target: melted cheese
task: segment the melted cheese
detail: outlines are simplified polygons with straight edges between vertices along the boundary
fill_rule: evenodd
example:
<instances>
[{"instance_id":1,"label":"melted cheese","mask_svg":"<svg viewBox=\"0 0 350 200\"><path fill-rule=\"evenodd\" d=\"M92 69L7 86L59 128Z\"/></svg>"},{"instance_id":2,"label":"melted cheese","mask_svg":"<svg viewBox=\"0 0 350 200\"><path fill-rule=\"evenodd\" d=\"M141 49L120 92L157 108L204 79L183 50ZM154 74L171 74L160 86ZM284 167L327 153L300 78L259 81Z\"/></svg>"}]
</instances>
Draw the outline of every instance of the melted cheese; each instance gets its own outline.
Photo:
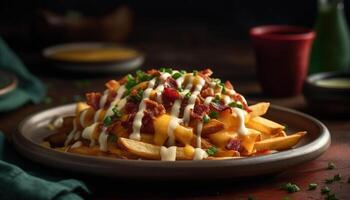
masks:
<instances>
[{"instance_id":1,"label":"melted cheese","mask_svg":"<svg viewBox=\"0 0 350 200\"><path fill-rule=\"evenodd\" d=\"M135 116L133 123L133 131L130 135L129 137L130 139L139 140L141 139L140 131L142 124L142 119L144 115L144 112L146 108L145 100L149 99L149 97L152 91L156 81L156 78L155 78L148 82L148 88L144 91L143 96L143 97L139 106L139 109Z\"/></svg>"},{"instance_id":2,"label":"melted cheese","mask_svg":"<svg viewBox=\"0 0 350 200\"><path fill-rule=\"evenodd\" d=\"M177 147L176 146L172 146L168 148L164 146L163 145L160 149L160 154L162 162L163 161L175 161L176 159L176 151Z\"/></svg>"}]
</instances>

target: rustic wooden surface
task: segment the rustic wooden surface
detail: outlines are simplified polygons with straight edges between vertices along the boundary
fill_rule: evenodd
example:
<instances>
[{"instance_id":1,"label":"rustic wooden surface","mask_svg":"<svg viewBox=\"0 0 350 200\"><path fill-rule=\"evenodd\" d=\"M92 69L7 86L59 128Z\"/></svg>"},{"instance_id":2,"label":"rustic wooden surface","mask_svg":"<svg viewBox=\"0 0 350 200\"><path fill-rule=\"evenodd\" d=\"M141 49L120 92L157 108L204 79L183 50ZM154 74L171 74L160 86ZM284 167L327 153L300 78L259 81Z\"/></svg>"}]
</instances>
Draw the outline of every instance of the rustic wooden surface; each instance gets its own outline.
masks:
<instances>
[{"instance_id":1,"label":"rustic wooden surface","mask_svg":"<svg viewBox=\"0 0 350 200\"><path fill-rule=\"evenodd\" d=\"M249 195L257 199L282 199L286 197L290 199L324 199L325 196L321 195L320 188L325 185L324 180L339 173L343 176L341 181L328 185L335 194L338 199L350 199L350 184L346 182L350 175L350 117L337 118L318 114L309 109L301 95L296 97L275 99L267 97L262 94L258 83L255 78L254 71L254 61L252 52L248 45L238 43L234 45L226 42L219 45L200 46L195 48L184 46L175 48L170 45L159 44L147 45L135 45L146 53L147 57L144 68L167 66L189 69L211 67L215 73L214 76L231 80L234 84L235 88L250 100L266 100L278 105L289 107L309 113L324 122L331 132L332 138L332 144L325 154L315 160L290 169L282 173L248 180L230 180L191 182L179 182L173 183L165 182L159 183L144 181L137 183L131 183L119 180L107 180L83 177L91 188L93 192L92 199L108 199L112 198L123 199L133 198L138 199L168 199L173 198L196 199L248 199ZM43 104L36 105L28 104L14 111L0 114L0 129L8 135L15 130L18 124L24 117L37 111L73 101L80 98L86 91L103 90L103 83L111 78L118 78L122 74L108 75L99 75L69 74L62 72L53 71L50 66L42 62L38 62L37 56L27 55L26 62L34 73L38 75L48 87L48 97ZM278 189L284 182L293 182L300 186L301 191L291 194ZM318 188L314 191L307 191L308 184L312 182L319 183ZM338 168L332 170L326 170L328 162L334 162Z\"/></svg>"}]
</instances>

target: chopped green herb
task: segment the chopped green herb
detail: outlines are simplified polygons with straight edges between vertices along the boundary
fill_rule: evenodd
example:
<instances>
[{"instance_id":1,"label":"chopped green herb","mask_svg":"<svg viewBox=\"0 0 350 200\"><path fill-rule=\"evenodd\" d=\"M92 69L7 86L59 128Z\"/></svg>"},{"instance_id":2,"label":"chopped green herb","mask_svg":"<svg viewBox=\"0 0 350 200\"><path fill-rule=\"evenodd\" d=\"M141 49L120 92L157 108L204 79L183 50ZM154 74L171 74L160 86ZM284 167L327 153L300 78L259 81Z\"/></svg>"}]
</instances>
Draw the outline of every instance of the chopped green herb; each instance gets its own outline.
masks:
<instances>
[{"instance_id":1,"label":"chopped green herb","mask_svg":"<svg viewBox=\"0 0 350 200\"><path fill-rule=\"evenodd\" d=\"M104 126L108 126L112 124L113 120L113 117L111 116L107 116L104 120L103 122Z\"/></svg>"},{"instance_id":2,"label":"chopped green herb","mask_svg":"<svg viewBox=\"0 0 350 200\"><path fill-rule=\"evenodd\" d=\"M337 168L336 167L336 166L333 162L329 162L328 165L327 169L330 170Z\"/></svg>"},{"instance_id":3,"label":"chopped green herb","mask_svg":"<svg viewBox=\"0 0 350 200\"><path fill-rule=\"evenodd\" d=\"M197 70L193 70L193 76L197 76L198 72Z\"/></svg>"},{"instance_id":4,"label":"chopped green herb","mask_svg":"<svg viewBox=\"0 0 350 200\"><path fill-rule=\"evenodd\" d=\"M183 87L182 89L181 87L177 89L179 92L183 92Z\"/></svg>"},{"instance_id":5,"label":"chopped green herb","mask_svg":"<svg viewBox=\"0 0 350 200\"><path fill-rule=\"evenodd\" d=\"M327 178L329 179L325 179L325 183L328 184L332 184L334 181L334 179L332 178Z\"/></svg>"},{"instance_id":6,"label":"chopped green herb","mask_svg":"<svg viewBox=\"0 0 350 200\"><path fill-rule=\"evenodd\" d=\"M209 113L209 117L215 119L217 119L219 117L218 112L214 111L212 111Z\"/></svg>"},{"instance_id":7,"label":"chopped green herb","mask_svg":"<svg viewBox=\"0 0 350 200\"><path fill-rule=\"evenodd\" d=\"M331 191L330 190L327 186L325 186L321 189L321 193L323 194L327 194Z\"/></svg>"},{"instance_id":8,"label":"chopped green herb","mask_svg":"<svg viewBox=\"0 0 350 200\"><path fill-rule=\"evenodd\" d=\"M109 143L115 143L117 141L118 137L116 135L112 134L110 134L109 136L108 134L108 139L107 139Z\"/></svg>"},{"instance_id":9,"label":"chopped green herb","mask_svg":"<svg viewBox=\"0 0 350 200\"><path fill-rule=\"evenodd\" d=\"M44 100L44 103L48 105L52 103L52 98L48 96L46 96Z\"/></svg>"},{"instance_id":10,"label":"chopped green herb","mask_svg":"<svg viewBox=\"0 0 350 200\"><path fill-rule=\"evenodd\" d=\"M208 151L206 151L209 156L212 156L216 154L217 150L217 148L213 146L208 149L206 150Z\"/></svg>"},{"instance_id":11,"label":"chopped green herb","mask_svg":"<svg viewBox=\"0 0 350 200\"><path fill-rule=\"evenodd\" d=\"M242 105L237 103L238 102L232 102L228 104L230 107L236 107L242 109L243 109L243 106Z\"/></svg>"},{"instance_id":12,"label":"chopped green herb","mask_svg":"<svg viewBox=\"0 0 350 200\"><path fill-rule=\"evenodd\" d=\"M162 72L166 72L172 74L172 69L170 68L160 68L161 73Z\"/></svg>"},{"instance_id":13,"label":"chopped green herb","mask_svg":"<svg viewBox=\"0 0 350 200\"><path fill-rule=\"evenodd\" d=\"M284 124L283 127L284 125L284 131L287 131L288 129L288 124Z\"/></svg>"},{"instance_id":14,"label":"chopped green herb","mask_svg":"<svg viewBox=\"0 0 350 200\"><path fill-rule=\"evenodd\" d=\"M115 114L113 116L116 118L120 118L122 116L122 112L116 107L115 106L112 110L112 112Z\"/></svg>"},{"instance_id":15,"label":"chopped green herb","mask_svg":"<svg viewBox=\"0 0 350 200\"><path fill-rule=\"evenodd\" d=\"M191 94L192 96L191 92L187 92L189 93L186 93L185 97L183 98L188 99L191 97Z\"/></svg>"},{"instance_id":16,"label":"chopped green herb","mask_svg":"<svg viewBox=\"0 0 350 200\"><path fill-rule=\"evenodd\" d=\"M221 83L221 80L217 78L214 78L211 80L217 84Z\"/></svg>"},{"instance_id":17,"label":"chopped green herb","mask_svg":"<svg viewBox=\"0 0 350 200\"><path fill-rule=\"evenodd\" d=\"M221 99L220 95L215 95L215 97L212 101L215 103L219 103Z\"/></svg>"},{"instance_id":18,"label":"chopped green herb","mask_svg":"<svg viewBox=\"0 0 350 200\"><path fill-rule=\"evenodd\" d=\"M204 123L208 123L210 121L210 117L208 115L204 115L203 117L203 121Z\"/></svg>"},{"instance_id":19,"label":"chopped green herb","mask_svg":"<svg viewBox=\"0 0 350 200\"><path fill-rule=\"evenodd\" d=\"M127 81L125 85L125 88L129 90L137 84L137 83L133 76L129 74L128 76L127 74Z\"/></svg>"},{"instance_id":20,"label":"chopped green herb","mask_svg":"<svg viewBox=\"0 0 350 200\"><path fill-rule=\"evenodd\" d=\"M325 198L325 200L338 200L335 195L336 194L329 194L329 192Z\"/></svg>"},{"instance_id":21,"label":"chopped green herb","mask_svg":"<svg viewBox=\"0 0 350 200\"><path fill-rule=\"evenodd\" d=\"M290 193L292 193L300 191L300 189L296 184L290 183L286 183L288 184L285 184L280 188Z\"/></svg>"},{"instance_id":22,"label":"chopped green herb","mask_svg":"<svg viewBox=\"0 0 350 200\"><path fill-rule=\"evenodd\" d=\"M226 91L226 89L224 83L220 83L218 84L219 86L220 87L222 88L222 93L225 93Z\"/></svg>"},{"instance_id":23,"label":"chopped green herb","mask_svg":"<svg viewBox=\"0 0 350 200\"><path fill-rule=\"evenodd\" d=\"M136 102L140 102L142 99L144 90L140 90L134 95L129 97L132 101Z\"/></svg>"},{"instance_id":24,"label":"chopped green herb","mask_svg":"<svg viewBox=\"0 0 350 200\"><path fill-rule=\"evenodd\" d=\"M341 179L341 174L336 174L333 178L334 181L340 181Z\"/></svg>"},{"instance_id":25,"label":"chopped green herb","mask_svg":"<svg viewBox=\"0 0 350 200\"><path fill-rule=\"evenodd\" d=\"M136 73L137 80L140 82L148 81L152 79L152 76L140 70L137 70Z\"/></svg>"},{"instance_id":26,"label":"chopped green herb","mask_svg":"<svg viewBox=\"0 0 350 200\"><path fill-rule=\"evenodd\" d=\"M308 190L315 190L316 189L318 185L315 183L310 183L308 187Z\"/></svg>"},{"instance_id":27,"label":"chopped green herb","mask_svg":"<svg viewBox=\"0 0 350 200\"><path fill-rule=\"evenodd\" d=\"M183 75L181 73L177 72L173 74L172 77L173 78L176 80L177 79L181 77Z\"/></svg>"}]
</instances>

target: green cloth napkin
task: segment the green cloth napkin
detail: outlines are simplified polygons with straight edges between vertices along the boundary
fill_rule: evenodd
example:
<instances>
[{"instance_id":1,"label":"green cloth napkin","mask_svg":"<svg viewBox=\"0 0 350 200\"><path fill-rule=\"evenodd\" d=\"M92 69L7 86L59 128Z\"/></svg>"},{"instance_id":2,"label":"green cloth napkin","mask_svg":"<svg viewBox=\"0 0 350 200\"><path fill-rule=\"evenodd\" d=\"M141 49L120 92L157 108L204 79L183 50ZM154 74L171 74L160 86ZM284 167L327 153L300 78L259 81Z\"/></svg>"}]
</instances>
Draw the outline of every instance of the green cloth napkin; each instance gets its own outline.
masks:
<instances>
[{"instance_id":1,"label":"green cloth napkin","mask_svg":"<svg viewBox=\"0 0 350 200\"><path fill-rule=\"evenodd\" d=\"M72 179L68 179L62 180L62 178L58 178L58 176L62 176L59 171L44 168L20 156L6 140L4 135L0 132L0 199L5 200L10 200L14 199L19 200L23 199L28 200L79 200L83 199L79 194L86 194L90 193L84 183L78 180ZM17 166L21 166L25 171Z\"/></svg>"},{"instance_id":2,"label":"green cloth napkin","mask_svg":"<svg viewBox=\"0 0 350 200\"><path fill-rule=\"evenodd\" d=\"M39 103L45 95L45 89L42 83L27 70L25 66L13 51L9 48L4 40L0 36L0 69L11 72L17 76L19 82L17 88L13 91L6 95L0 98L0 112L10 111L20 106L29 101L36 103Z\"/></svg>"}]
</instances>

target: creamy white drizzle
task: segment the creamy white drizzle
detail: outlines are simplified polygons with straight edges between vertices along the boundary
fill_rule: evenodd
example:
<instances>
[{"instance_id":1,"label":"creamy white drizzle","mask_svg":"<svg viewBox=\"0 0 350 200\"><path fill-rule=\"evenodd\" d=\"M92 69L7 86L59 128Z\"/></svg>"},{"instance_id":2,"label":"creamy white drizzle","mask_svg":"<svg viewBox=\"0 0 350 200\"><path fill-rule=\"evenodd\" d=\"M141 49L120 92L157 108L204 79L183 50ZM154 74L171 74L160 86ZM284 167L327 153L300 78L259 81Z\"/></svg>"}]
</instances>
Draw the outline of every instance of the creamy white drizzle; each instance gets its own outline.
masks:
<instances>
[{"instance_id":1,"label":"creamy white drizzle","mask_svg":"<svg viewBox=\"0 0 350 200\"><path fill-rule=\"evenodd\" d=\"M80 141L75 142L70 148L72 148L70 149L81 147L82 146L82 142Z\"/></svg>"},{"instance_id":2,"label":"creamy white drizzle","mask_svg":"<svg viewBox=\"0 0 350 200\"><path fill-rule=\"evenodd\" d=\"M100 150L106 152L108 151L108 143L107 145L108 134L106 133L107 129L105 126L99 136L98 141L100 146L99 147Z\"/></svg>"},{"instance_id":3,"label":"creamy white drizzle","mask_svg":"<svg viewBox=\"0 0 350 200\"><path fill-rule=\"evenodd\" d=\"M226 89L226 93L229 95L231 95L231 96L236 94L236 91L232 89Z\"/></svg>"},{"instance_id":4,"label":"creamy white drizzle","mask_svg":"<svg viewBox=\"0 0 350 200\"><path fill-rule=\"evenodd\" d=\"M157 102L162 103L162 93L164 89L164 84L163 84L170 75L171 77L171 74L167 73L161 73L160 78L159 76L159 81L160 83L155 90L155 91L157 95Z\"/></svg>"},{"instance_id":5,"label":"creamy white drizzle","mask_svg":"<svg viewBox=\"0 0 350 200\"><path fill-rule=\"evenodd\" d=\"M195 89L191 95L188 101L188 105L185 107L183 119L185 125L188 125L190 118L190 114L192 109L193 110L197 97L202 89L205 83L205 80L202 78L198 76L199 80L199 82L195 87Z\"/></svg>"},{"instance_id":6,"label":"creamy white drizzle","mask_svg":"<svg viewBox=\"0 0 350 200\"><path fill-rule=\"evenodd\" d=\"M195 148L193 159L194 160L202 160L203 158L207 158L208 156L208 154L203 149L199 148Z\"/></svg>"},{"instance_id":7,"label":"creamy white drizzle","mask_svg":"<svg viewBox=\"0 0 350 200\"><path fill-rule=\"evenodd\" d=\"M75 120L73 120L73 128L71 132L69 133L65 142L65 146L67 146L72 140L76 131L77 131L77 124Z\"/></svg>"},{"instance_id":8,"label":"creamy white drizzle","mask_svg":"<svg viewBox=\"0 0 350 200\"><path fill-rule=\"evenodd\" d=\"M224 95L223 101L224 99L224 104L227 105L231 103L232 101L231 97L226 95Z\"/></svg>"},{"instance_id":9,"label":"creamy white drizzle","mask_svg":"<svg viewBox=\"0 0 350 200\"><path fill-rule=\"evenodd\" d=\"M176 151L177 147L176 146L172 146L168 148L164 146L161 146L160 151L161 160L164 161L175 161L176 159Z\"/></svg>"},{"instance_id":10,"label":"creamy white drizzle","mask_svg":"<svg viewBox=\"0 0 350 200\"><path fill-rule=\"evenodd\" d=\"M93 134L95 130L99 124L100 123L93 123L93 124L85 128L82 133L82 137L86 139L90 140L90 146L94 146L95 144L95 140L93 138Z\"/></svg>"},{"instance_id":11,"label":"creamy white drizzle","mask_svg":"<svg viewBox=\"0 0 350 200\"><path fill-rule=\"evenodd\" d=\"M148 82L148 88L144 91L143 96L143 97L139 106L139 109L135 116L133 123L133 131L130 135L129 137L130 139L139 140L141 139L140 131L142 124L142 119L144 115L144 111L146 108L145 100L149 99L149 97L152 91L156 81L156 78L155 78Z\"/></svg>"},{"instance_id":12,"label":"creamy white drizzle","mask_svg":"<svg viewBox=\"0 0 350 200\"><path fill-rule=\"evenodd\" d=\"M100 118L101 113L103 110L104 109L100 109L96 111L94 117L94 122L98 122L99 120L99 116Z\"/></svg>"},{"instance_id":13,"label":"creamy white drizzle","mask_svg":"<svg viewBox=\"0 0 350 200\"><path fill-rule=\"evenodd\" d=\"M120 86L117 92L117 94L115 98L111 103L108 109L107 110L105 115L106 117L112 115L113 113L112 109L121 101L121 97L122 97L126 90L125 85L121 85L123 86ZM118 104L118 108L121 109L119 106Z\"/></svg>"},{"instance_id":14,"label":"creamy white drizzle","mask_svg":"<svg viewBox=\"0 0 350 200\"><path fill-rule=\"evenodd\" d=\"M242 136L243 136L247 135L248 131L245 125L245 115L243 110L239 108L232 108L232 110L237 117L239 121L238 130L237 128L237 133Z\"/></svg>"},{"instance_id":15,"label":"creamy white drizzle","mask_svg":"<svg viewBox=\"0 0 350 200\"><path fill-rule=\"evenodd\" d=\"M100 99L99 106L101 108L103 108L107 101L108 95L109 95L109 91L110 90L106 89Z\"/></svg>"}]
</instances>

